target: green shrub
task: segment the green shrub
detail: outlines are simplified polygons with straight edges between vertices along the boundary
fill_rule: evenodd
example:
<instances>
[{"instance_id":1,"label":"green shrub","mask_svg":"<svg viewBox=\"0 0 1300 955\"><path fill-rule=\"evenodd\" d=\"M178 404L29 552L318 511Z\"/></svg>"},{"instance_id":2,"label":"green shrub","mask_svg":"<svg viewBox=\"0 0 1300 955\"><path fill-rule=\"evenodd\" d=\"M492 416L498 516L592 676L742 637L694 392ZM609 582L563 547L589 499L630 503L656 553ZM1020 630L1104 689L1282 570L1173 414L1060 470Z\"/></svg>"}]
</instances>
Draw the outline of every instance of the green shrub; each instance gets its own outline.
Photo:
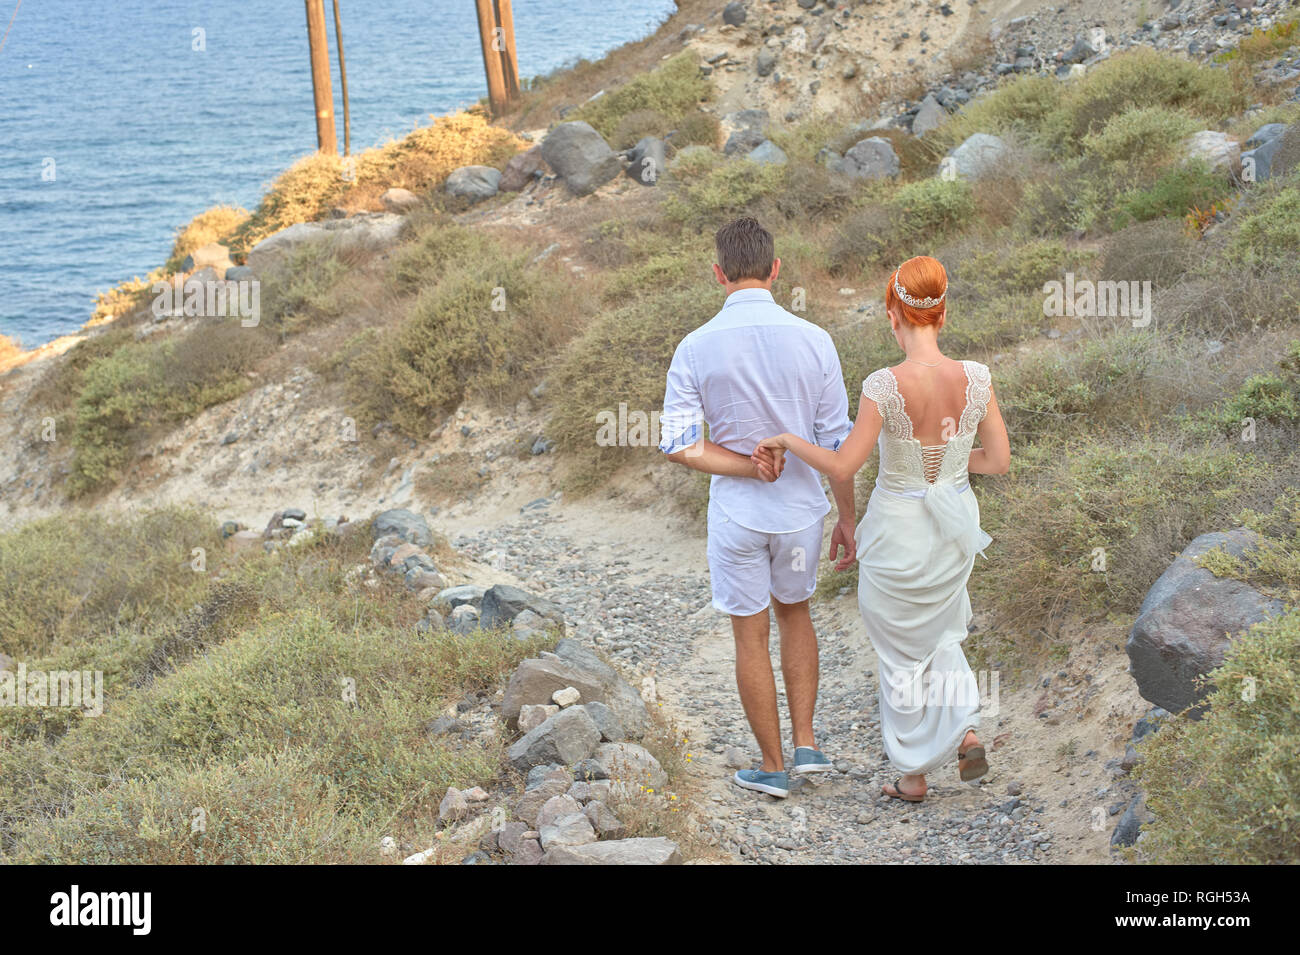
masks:
<instances>
[{"instance_id":1,"label":"green shrub","mask_svg":"<svg viewBox=\"0 0 1300 955\"><path fill-rule=\"evenodd\" d=\"M358 303L353 282L356 264L354 257L341 253L333 242L326 241L303 243L272 266L262 280L261 322L282 334L292 334L318 322L333 320Z\"/></svg>"},{"instance_id":2,"label":"green shrub","mask_svg":"<svg viewBox=\"0 0 1300 955\"><path fill-rule=\"evenodd\" d=\"M1300 727L1300 612L1294 611L1259 624L1232 640L1222 665L1209 675L1215 687L1207 699L1208 708L1201 719L1170 718L1140 746L1142 758L1135 772L1155 819L1144 826L1145 836L1137 850L1141 860L1166 864L1294 864L1300 861Z\"/></svg>"},{"instance_id":3,"label":"green shrub","mask_svg":"<svg viewBox=\"0 0 1300 955\"><path fill-rule=\"evenodd\" d=\"M1141 46L1115 55L1091 68L1084 76L1066 84L1059 107L1043 118L1046 140L1064 155L1082 149L1089 135L1101 131L1111 119L1124 112L1155 107L1181 111L1206 123L1220 122L1244 110L1248 102L1245 94L1235 86L1233 78L1224 71L1207 68L1177 55Z\"/></svg>"},{"instance_id":4,"label":"green shrub","mask_svg":"<svg viewBox=\"0 0 1300 955\"><path fill-rule=\"evenodd\" d=\"M976 206L972 188L967 181L931 178L902 185L885 201L869 203L849 214L839 225L831 244L830 261L837 272L847 275L871 265L886 264L892 266L914 255L930 254L937 242L970 224L975 215Z\"/></svg>"},{"instance_id":5,"label":"green shrub","mask_svg":"<svg viewBox=\"0 0 1300 955\"><path fill-rule=\"evenodd\" d=\"M701 72L694 54L683 52L666 61L655 70L637 76L618 88L603 94L579 108L567 119L586 121L617 148L626 148L636 141L624 142L617 136L620 124L632 114L653 111L667 118L669 125L697 112L699 102L708 96L710 85ZM628 128L624 132L624 138L637 130Z\"/></svg>"},{"instance_id":6,"label":"green shrub","mask_svg":"<svg viewBox=\"0 0 1300 955\"><path fill-rule=\"evenodd\" d=\"M547 267L531 265L532 251L510 251L499 244L458 235L469 230L462 226L439 224L428 233L395 257L394 269L401 283L425 282L402 324L385 331L370 330L349 342L345 383L348 400L368 422L389 421L405 435L424 437L440 415L454 408L469 394L497 402L513 401L528 391L557 347L569 338L583 317L581 307L575 307L569 281Z\"/></svg>"},{"instance_id":7,"label":"green shrub","mask_svg":"<svg viewBox=\"0 0 1300 955\"><path fill-rule=\"evenodd\" d=\"M946 148L953 148L975 133L984 132L1032 143L1039 139L1048 117L1059 108L1064 88L1062 84L1048 77L1029 75L1008 79L990 93L976 98L966 105L931 135Z\"/></svg>"},{"instance_id":8,"label":"green shrub","mask_svg":"<svg viewBox=\"0 0 1300 955\"><path fill-rule=\"evenodd\" d=\"M1063 160L1026 184L1014 220L1015 229L1022 235L1042 237L1064 236L1076 232L1088 232L1108 220L1115 193L1114 173L1107 165L1089 157L1072 157Z\"/></svg>"},{"instance_id":9,"label":"green shrub","mask_svg":"<svg viewBox=\"0 0 1300 955\"><path fill-rule=\"evenodd\" d=\"M112 522L98 515L75 512L39 520L0 535L0 646L11 655L44 655L64 647L100 640L118 627L142 627L172 619L190 605L207 585L207 576L192 569L193 548L204 548L210 571L217 571L223 549L215 526L191 510L167 508Z\"/></svg>"},{"instance_id":10,"label":"green shrub","mask_svg":"<svg viewBox=\"0 0 1300 955\"><path fill-rule=\"evenodd\" d=\"M176 337L125 343L89 363L82 373L82 387L77 398L72 443L74 451L67 488L74 497L106 486L122 478L134 449L148 437L191 417L206 408L238 396L250 386L246 373L266 350L273 331L262 327L244 328L238 319L209 318Z\"/></svg>"},{"instance_id":11,"label":"green shrub","mask_svg":"<svg viewBox=\"0 0 1300 955\"><path fill-rule=\"evenodd\" d=\"M729 219L754 210L750 207L759 198L775 193L784 182L785 171L781 166L757 164L746 159L729 161L720 157L692 156L683 162L676 162L669 168L672 174L667 183L669 190L663 207L669 220L696 227L718 227Z\"/></svg>"},{"instance_id":12,"label":"green shrub","mask_svg":"<svg viewBox=\"0 0 1300 955\"><path fill-rule=\"evenodd\" d=\"M1125 110L1109 118L1100 129L1085 136L1082 145L1084 154L1101 160L1120 164L1121 169L1140 174L1147 167L1171 160L1176 156L1182 142L1199 128L1197 121L1185 113L1160 106L1148 106Z\"/></svg>"},{"instance_id":13,"label":"green shrub","mask_svg":"<svg viewBox=\"0 0 1300 955\"><path fill-rule=\"evenodd\" d=\"M1237 557L1220 548L1202 555L1198 562L1217 576L1238 579L1293 606L1300 604L1300 491L1293 488L1280 493L1269 510L1247 509L1235 516L1235 520L1256 533L1256 547Z\"/></svg>"},{"instance_id":14,"label":"green shrub","mask_svg":"<svg viewBox=\"0 0 1300 955\"><path fill-rule=\"evenodd\" d=\"M0 750L0 848L21 860L164 861L334 861L372 852L380 837L435 825L437 801L448 786L492 782L502 761L503 740L491 731L469 742L437 740L427 735L427 721L465 694L492 686L521 659L548 645L495 633L430 636L385 619L387 601L418 613L412 595L383 586L377 594L350 575L369 536L355 535L361 542L322 542L260 557L235 569L234 580L256 588L266 602L259 612L235 618L232 633L195 635L205 652L181 656L179 640L153 642L146 679L115 683L102 717L79 720L57 739L10 739ZM191 809L205 808L210 820L202 839L189 839ZM230 785L235 778L246 778L246 788ZM189 807L179 820L174 814L177 806Z\"/></svg>"},{"instance_id":15,"label":"green shrub","mask_svg":"<svg viewBox=\"0 0 1300 955\"><path fill-rule=\"evenodd\" d=\"M1197 209L1206 210L1234 193L1234 188L1221 171L1216 171L1199 159L1167 170L1149 186L1127 190L1117 198L1113 225L1118 229L1132 223L1173 216L1181 217Z\"/></svg>"},{"instance_id":16,"label":"green shrub","mask_svg":"<svg viewBox=\"0 0 1300 955\"><path fill-rule=\"evenodd\" d=\"M309 758L298 752L251 757L238 762L221 762L195 769L187 766L170 767L156 778L132 779L83 797L69 813L35 819L11 854L11 861L32 864L119 865L363 864L380 862L378 844L359 818L342 811L343 796L338 785L320 774Z\"/></svg>"},{"instance_id":17,"label":"green shrub","mask_svg":"<svg viewBox=\"0 0 1300 955\"><path fill-rule=\"evenodd\" d=\"M1286 267L1293 269L1300 244L1300 186L1291 185L1279 188L1275 188L1259 197L1258 201L1240 215L1240 220L1228 246L1228 254L1234 262L1249 268Z\"/></svg>"},{"instance_id":18,"label":"green shrub","mask_svg":"<svg viewBox=\"0 0 1300 955\"><path fill-rule=\"evenodd\" d=\"M989 554L998 572L976 578L980 599L990 603L1005 630L1019 633L1054 632L1067 611L1133 613L1154 580L1189 540L1203 532L1221 529L1246 501L1271 501L1280 489L1274 463L1224 442L1180 445L1144 435L1128 438L1113 432L1018 444L1014 434L1011 474L992 480L993 492L981 494L985 528L995 540ZM1104 570L1096 569L1098 554L1104 555ZM1091 395L1079 395L1080 404L1086 407Z\"/></svg>"}]
</instances>

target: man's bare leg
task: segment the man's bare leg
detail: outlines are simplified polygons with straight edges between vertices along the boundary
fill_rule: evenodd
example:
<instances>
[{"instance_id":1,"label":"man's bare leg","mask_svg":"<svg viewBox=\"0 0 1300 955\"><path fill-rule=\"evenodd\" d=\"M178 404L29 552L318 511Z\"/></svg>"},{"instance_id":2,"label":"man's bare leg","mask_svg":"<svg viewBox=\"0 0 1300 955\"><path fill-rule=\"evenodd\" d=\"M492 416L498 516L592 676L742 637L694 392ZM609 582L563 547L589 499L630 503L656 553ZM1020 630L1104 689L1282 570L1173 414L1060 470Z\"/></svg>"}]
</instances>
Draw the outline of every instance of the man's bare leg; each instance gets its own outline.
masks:
<instances>
[{"instance_id":1,"label":"man's bare leg","mask_svg":"<svg viewBox=\"0 0 1300 955\"><path fill-rule=\"evenodd\" d=\"M748 616L731 616L736 652L736 680L743 708L762 753L762 772L780 772L784 769L776 688L769 652L770 621L767 609L760 613Z\"/></svg>"},{"instance_id":2,"label":"man's bare leg","mask_svg":"<svg viewBox=\"0 0 1300 955\"><path fill-rule=\"evenodd\" d=\"M777 621L780 636L781 664L793 731L794 747L816 747L813 731L813 717L819 685L819 651L807 600L792 604L784 604L773 599L773 608Z\"/></svg>"}]
</instances>

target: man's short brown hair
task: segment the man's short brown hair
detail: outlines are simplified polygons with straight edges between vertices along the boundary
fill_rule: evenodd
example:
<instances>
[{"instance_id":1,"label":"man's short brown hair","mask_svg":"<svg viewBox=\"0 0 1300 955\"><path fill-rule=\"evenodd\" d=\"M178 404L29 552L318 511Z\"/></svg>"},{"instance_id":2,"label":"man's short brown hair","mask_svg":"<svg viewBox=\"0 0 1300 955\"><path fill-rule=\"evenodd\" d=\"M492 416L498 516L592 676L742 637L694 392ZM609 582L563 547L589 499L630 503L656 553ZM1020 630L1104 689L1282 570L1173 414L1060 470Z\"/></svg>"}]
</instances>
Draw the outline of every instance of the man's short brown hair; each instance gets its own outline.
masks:
<instances>
[{"instance_id":1,"label":"man's short brown hair","mask_svg":"<svg viewBox=\"0 0 1300 955\"><path fill-rule=\"evenodd\" d=\"M770 276L774 261L774 244L772 235L753 217L742 217L732 221L716 232L715 241L718 264L729 281L736 282L745 279L766 280Z\"/></svg>"}]
</instances>

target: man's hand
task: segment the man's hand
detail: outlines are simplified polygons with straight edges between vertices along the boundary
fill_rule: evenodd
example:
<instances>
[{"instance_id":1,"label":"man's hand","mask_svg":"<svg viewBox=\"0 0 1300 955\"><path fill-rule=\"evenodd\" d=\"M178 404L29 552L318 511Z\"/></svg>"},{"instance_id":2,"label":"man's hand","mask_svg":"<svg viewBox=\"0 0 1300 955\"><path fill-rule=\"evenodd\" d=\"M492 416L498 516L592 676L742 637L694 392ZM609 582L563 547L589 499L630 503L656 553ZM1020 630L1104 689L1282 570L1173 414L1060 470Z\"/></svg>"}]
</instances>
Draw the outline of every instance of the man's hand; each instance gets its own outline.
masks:
<instances>
[{"instance_id":1,"label":"man's hand","mask_svg":"<svg viewBox=\"0 0 1300 955\"><path fill-rule=\"evenodd\" d=\"M832 533L828 558L836 561L838 551L843 547L844 555L836 562L835 568L838 572L849 568L856 558L855 526L851 520L838 520Z\"/></svg>"},{"instance_id":2,"label":"man's hand","mask_svg":"<svg viewBox=\"0 0 1300 955\"><path fill-rule=\"evenodd\" d=\"M785 449L780 447L770 447L759 445L750 456L754 464L759 478L769 483L773 482L778 479L783 471L785 463Z\"/></svg>"}]
</instances>

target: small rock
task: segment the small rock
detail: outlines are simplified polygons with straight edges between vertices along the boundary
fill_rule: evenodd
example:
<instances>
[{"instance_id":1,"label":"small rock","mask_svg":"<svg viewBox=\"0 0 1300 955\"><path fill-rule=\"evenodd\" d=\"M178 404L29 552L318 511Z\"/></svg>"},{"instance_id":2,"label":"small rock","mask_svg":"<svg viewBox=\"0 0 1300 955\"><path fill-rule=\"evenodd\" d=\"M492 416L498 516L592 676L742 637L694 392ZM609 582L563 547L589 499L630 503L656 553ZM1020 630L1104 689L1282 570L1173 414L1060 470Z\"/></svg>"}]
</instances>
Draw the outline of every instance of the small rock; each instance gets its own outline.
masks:
<instances>
[{"instance_id":1,"label":"small rock","mask_svg":"<svg viewBox=\"0 0 1300 955\"><path fill-rule=\"evenodd\" d=\"M420 198L410 191L399 187L393 187L385 191L380 197L380 201L387 211L398 214L407 214L420 204Z\"/></svg>"},{"instance_id":2,"label":"small rock","mask_svg":"<svg viewBox=\"0 0 1300 955\"><path fill-rule=\"evenodd\" d=\"M451 786L440 803L439 812L439 820L444 824L458 821L466 817L469 811L468 802L463 792Z\"/></svg>"},{"instance_id":3,"label":"small rock","mask_svg":"<svg viewBox=\"0 0 1300 955\"><path fill-rule=\"evenodd\" d=\"M476 165L457 168L448 176L444 186L445 191L450 195L476 202L493 197L498 194L501 172L493 167Z\"/></svg>"},{"instance_id":4,"label":"small rock","mask_svg":"<svg viewBox=\"0 0 1300 955\"><path fill-rule=\"evenodd\" d=\"M555 691L552 697L553 702L562 709L577 703L581 700L581 693L575 688L571 686Z\"/></svg>"},{"instance_id":5,"label":"small rock","mask_svg":"<svg viewBox=\"0 0 1300 955\"><path fill-rule=\"evenodd\" d=\"M746 769L750 767L752 763L752 759L749 754L740 748L734 746L730 746L725 749L724 758L725 765L729 768L740 769Z\"/></svg>"}]
</instances>

